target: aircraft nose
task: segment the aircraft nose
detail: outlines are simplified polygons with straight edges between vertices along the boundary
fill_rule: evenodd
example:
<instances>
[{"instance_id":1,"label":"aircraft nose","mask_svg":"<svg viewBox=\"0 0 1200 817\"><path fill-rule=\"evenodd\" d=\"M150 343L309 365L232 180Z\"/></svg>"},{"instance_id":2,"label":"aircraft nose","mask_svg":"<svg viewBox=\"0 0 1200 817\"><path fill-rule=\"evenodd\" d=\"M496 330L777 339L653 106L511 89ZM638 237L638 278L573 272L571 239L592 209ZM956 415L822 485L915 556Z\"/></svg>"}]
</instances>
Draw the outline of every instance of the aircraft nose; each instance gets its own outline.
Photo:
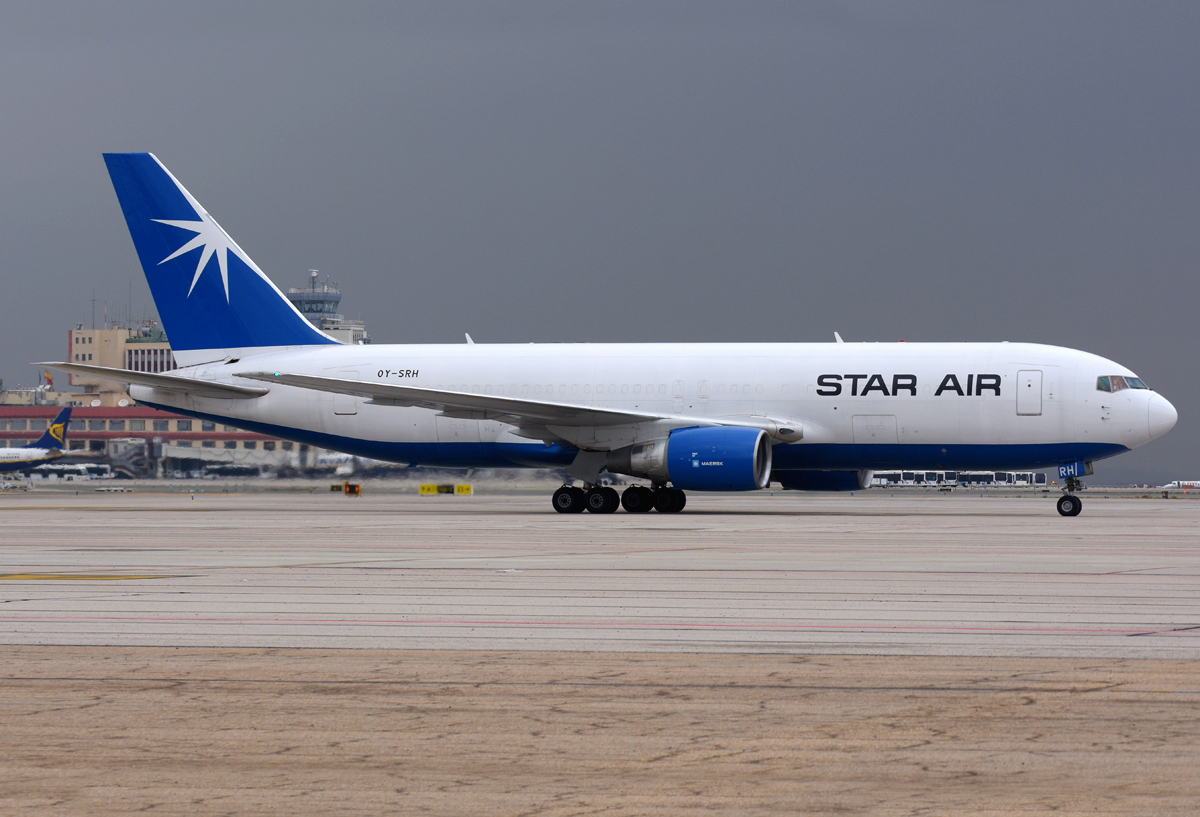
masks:
<instances>
[{"instance_id":1,"label":"aircraft nose","mask_svg":"<svg viewBox=\"0 0 1200 817\"><path fill-rule=\"evenodd\" d=\"M1148 404L1148 423L1149 437L1153 439L1163 435L1175 425L1177 420L1177 411L1171 403L1159 394L1153 394Z\"/></svg>"}]
</instances>

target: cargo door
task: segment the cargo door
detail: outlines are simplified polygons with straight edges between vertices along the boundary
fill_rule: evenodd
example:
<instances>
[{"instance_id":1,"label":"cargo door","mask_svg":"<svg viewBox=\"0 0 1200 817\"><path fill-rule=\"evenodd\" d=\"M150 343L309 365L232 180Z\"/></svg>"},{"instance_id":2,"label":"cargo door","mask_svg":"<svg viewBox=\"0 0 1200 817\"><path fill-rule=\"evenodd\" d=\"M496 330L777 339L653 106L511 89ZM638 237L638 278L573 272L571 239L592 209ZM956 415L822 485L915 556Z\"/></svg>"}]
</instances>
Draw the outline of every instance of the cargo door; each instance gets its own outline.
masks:
<instances>
[{"instance_id":1,"label":"cargo door","mask_svg":"<svg viewBox=\"0 0 1200 817\"><path fill-rule=\"evenodd\" d=\"M898 445L898 428L896 415L855 415L852 417L854 441L857 445L885 444Z\"/></svg>"},{"instance_id":2,"label":"cargo door","mask_svg":"<svg viewBox=\"0 0 1200 817\"><path fill-rule=\"evenodd\" d=\"M1033 416L1042 414L1042 388L1043 372L1039 370L1021 370L1017 374L1016 414L1023 416Z\"/></svg>"},{"instance_id":3,"label":"cargo door","mask_svg":"<svg viewBox=\"0 0 1200 817\"><path fill-rule=\"evenodd\" d=\"M438 441L442 443L480 443L480 421L469 419L450 417L440 414L435 417Z\"/></svg>"}]
</instances>

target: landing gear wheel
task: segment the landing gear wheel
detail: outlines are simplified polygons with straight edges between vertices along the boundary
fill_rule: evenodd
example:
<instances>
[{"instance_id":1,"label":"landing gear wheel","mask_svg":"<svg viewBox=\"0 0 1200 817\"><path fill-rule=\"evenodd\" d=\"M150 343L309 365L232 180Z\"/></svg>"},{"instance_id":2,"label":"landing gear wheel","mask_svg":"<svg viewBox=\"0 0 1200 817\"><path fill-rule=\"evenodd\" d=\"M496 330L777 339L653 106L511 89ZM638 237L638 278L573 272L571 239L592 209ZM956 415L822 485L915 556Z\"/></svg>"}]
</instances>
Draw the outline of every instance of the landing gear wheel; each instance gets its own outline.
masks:
<instances>
[{"instance_id":1,"label":"landing gear wheel","mask_svg":"<svg viewBox=\"0 0 1200 817\"><path fill-rule=\"evenodd\" d=\"M553 494L552 503L555 510L560 513L581 513L585 508L584 493L581 489L570 486L563 486Z\"/></svg>"},{"instance_id":2,"label":"landing gear wheel","mask_svg":"<svg viewBox=\"0 0 1200 817\"><path fill-rule=\"evenodd\" d=\"M595 487L586 492L584 499L584 503L587 510L592 513L607 514L615 512L620 504L620 497L614 489L606 487Z\"/></svg>"},{"instance_id":3,"label":"landing gear wheel","mask_svg":"<svg viewBox=\"0 0 1200 817\"><path fill-rule=\"evenodd\" d=\"M673 513L681 511L686 503L686 496L683 491L664 487L657 490L654 495L654 509L661 513Z\"/></svg>"},{"instance_id":4,"label":"landing gear wheel","mask_svg":"<svg viewBox=\"0 0 1200 817\"><path fill-rule=\"evenodd\" d=\"M1058 499L1056 506L1059 514L1065 517L1071 517L1078 516L1082 509L1082 502L1078 497L1070 494L1065 494Z\"/></svg>"},{"instance_id":5,"label":"landing gear wheel","mask_svg":"<svg viewBox=\"0 0 1200 817\"><path fill-rule=\"evenodd\" d=\"M621 497L621 504L628 513L645 513L653 509L654 493L648 488L641 486L631 486L624 491Z\"/></svg>"}]
</instances>

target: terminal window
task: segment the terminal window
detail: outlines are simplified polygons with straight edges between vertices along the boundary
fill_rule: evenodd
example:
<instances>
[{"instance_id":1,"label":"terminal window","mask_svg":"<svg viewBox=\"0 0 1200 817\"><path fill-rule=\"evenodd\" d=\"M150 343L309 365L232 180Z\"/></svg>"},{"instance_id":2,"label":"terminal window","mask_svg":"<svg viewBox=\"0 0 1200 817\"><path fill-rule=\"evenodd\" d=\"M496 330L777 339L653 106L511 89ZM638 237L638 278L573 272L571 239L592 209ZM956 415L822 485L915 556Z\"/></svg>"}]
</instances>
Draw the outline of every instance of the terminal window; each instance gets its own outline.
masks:
<instances>
[{"instance_id":1,"label":"terminal window","mask_svg":"<svg viewBox=\"0 0 1200 817\"><path fill-rule=\"evenodd\" d=\"M243 449L257 449L257 441L243 441Z\"/></svg>"},{"instance_id":2,"label":"terminal window","mask_svg":"<svg viewBox=\"0 0 1200 817\"><path fill-rule=\"evenodd\" d=\"M216 442L212 440L206 440L201 442L201 448L216 448Z\"/></svg>"},{"instance_id":3,"label":"terminal window","mask_svg":"<svg viewBox=\"0 0 1200 817\"><path fill-rule=\"evenodd\" d=\"M110 420L109 423L109 431L124 431L126 424L124 420Z\"/></svg>"},{"instance_id":4,"label":"terminal window","mask_svg":"<svg viewBox=\"0 0 1200 817\"><path fill-rule=\"evenodd\" d=\"M215 423L208 421L201 421L201 430L205 432L210 432L215 431Z\"/></svg>"},{"instance_id":5,"label":"terminal window","mask_svg":"<svg viewBox=\"0 0 1200 817\"><path fill-rule=\"evenodd\" d=\"M129 427L131 431L145 431L145 419L131 419L129 422Z\"/></svg>"},{"instance_id":6,"label":"terminal window","mask_svg":"<svg viewBox=\"0 0 1200 817\"><path fill-rule=\"evenodd\" d=\"M177 431L192 431L192 420L176 420Z\"/></svg>"},{"instance_id":7,"label":"terminal window","mask_svg":"<svg viewBox=\"0 0 1200 817\"><path fill-rule=\"evenodd\" d=\"M26 420L10 420L8 426L10 431L22 431L26 430Z\"/></svg>"},{"instance_id":8,"label":"terminal window","mask_svg":"<svg viewBox=\"0 0 1200 817\"><path fill-rule=\"evenodd\" d=\"M276 443L273 441L264 441L263 445L263 449L269 451L273 451L276 447Z\"/></svg>"},{"instance_id":9,"label":"terminal window","mask_svg":"<svg viewBox=\"0 0 1200 817\"><path fill-rule=\"evenodd\" d=\"M101 431L105 430L106 424L105 420L88 420L88 430L93 431Z\"/></svg>"},{"instance_id":10,"label":"terminal window","mask_svg":"<svg viewBox=\"0 0 1200 817\"><path fill-rule=\"evenodd\" d=\"M237 444L236 441L225 441L223 445L224 449L235 449Z\"/></svg>"},{"instance_id":11,"label":"terminal window","mask_svg":"<svg viewBox=\"0 0 1200 817\"><path fill-rule=\"evenodd\" d=\"M164 431L164 432L169 430L169 421L165 420L153 420L152 423L154 431Z\"/></svg>"},{"instance_id":12,"label":"terminal window","mask_svg":"<svg viewBox=\"0 0 1200 817\"><path fill-rule=\"evenodd\" d=\"M36 419L29 422L29 426L30 430L46 430L48 427L48 421L44 419Z\"/></svg>"}]
</instances>

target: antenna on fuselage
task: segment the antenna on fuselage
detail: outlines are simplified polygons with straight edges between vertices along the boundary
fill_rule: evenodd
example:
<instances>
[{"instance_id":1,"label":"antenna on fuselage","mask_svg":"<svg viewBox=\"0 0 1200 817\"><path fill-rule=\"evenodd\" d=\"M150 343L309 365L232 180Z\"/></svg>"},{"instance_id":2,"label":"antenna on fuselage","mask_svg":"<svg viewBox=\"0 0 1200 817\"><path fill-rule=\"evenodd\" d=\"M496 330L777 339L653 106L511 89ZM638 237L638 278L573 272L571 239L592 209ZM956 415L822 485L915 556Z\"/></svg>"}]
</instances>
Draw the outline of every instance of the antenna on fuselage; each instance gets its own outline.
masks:
<instances>
[{"instance_id":1,"label":"antenna on fuselage","mask_svg":"<svg viewBox=\"0 0 1200 817\"><path fill-rule=\"evenodd\" d=\"M835 331L834 333L835 341L836 343L840 344L844 343L844 342L839 333Z\"/></svg>"}]
</instances>

